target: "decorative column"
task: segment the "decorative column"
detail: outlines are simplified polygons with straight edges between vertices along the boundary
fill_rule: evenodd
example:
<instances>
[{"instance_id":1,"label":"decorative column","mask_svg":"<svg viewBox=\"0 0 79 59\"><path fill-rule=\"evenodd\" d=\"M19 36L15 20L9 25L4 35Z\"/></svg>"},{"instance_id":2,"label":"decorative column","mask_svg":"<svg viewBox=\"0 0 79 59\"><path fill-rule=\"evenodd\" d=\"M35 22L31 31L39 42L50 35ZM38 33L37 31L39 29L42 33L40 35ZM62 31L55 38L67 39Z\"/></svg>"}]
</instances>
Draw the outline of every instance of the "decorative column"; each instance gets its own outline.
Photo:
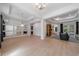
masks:
<instances>
[{"instance_id":1,"label":"decorative column","mask_svg":"<svg viewBox=\"0 0 79 59\"><path fill-rule=\"evenodd\" d=\"M44 40L46 36L46 21L43 19L41 19L41 40Z\"/></svg>"},{"instance_id":2,"label":"decorative column","mask_svg":"<svg viewBox=\"0 0 79 59\"><path fill-rule=\"evenodd\" d=\"M57 34L59 37L60 29L60 24L56 24L58 25Z\"/></svg>"},{"instance_id":3,"label":"decorative column","mask_svg":"<svg viewBox=\"0 0 79 59\"><path fill-rule=\"evenodd\" d=\"M30 22L27 26L28 30L27 28L27 35L30 36L31 36L31 29Z\"/></svg>"}]
</instances>

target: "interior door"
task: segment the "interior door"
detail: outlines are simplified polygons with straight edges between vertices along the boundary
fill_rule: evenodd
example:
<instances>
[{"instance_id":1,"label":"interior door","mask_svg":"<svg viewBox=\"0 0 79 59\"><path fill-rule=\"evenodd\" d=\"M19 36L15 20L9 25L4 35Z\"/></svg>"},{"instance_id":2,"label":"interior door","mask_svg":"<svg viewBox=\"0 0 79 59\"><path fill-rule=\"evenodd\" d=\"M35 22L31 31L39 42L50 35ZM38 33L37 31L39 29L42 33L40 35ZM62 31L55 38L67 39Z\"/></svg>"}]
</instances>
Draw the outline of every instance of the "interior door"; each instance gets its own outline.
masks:
<instances>
[{"instance_id":1,"label":"interior door","mask_svg":"<svg viewBox=\"0 0 79 59\"><path fill-rule=\"evenodd\" d=\"M47 36L51 36L52 35L52 31L51 24L47 24Z\"/></svg>"}]
</instances>

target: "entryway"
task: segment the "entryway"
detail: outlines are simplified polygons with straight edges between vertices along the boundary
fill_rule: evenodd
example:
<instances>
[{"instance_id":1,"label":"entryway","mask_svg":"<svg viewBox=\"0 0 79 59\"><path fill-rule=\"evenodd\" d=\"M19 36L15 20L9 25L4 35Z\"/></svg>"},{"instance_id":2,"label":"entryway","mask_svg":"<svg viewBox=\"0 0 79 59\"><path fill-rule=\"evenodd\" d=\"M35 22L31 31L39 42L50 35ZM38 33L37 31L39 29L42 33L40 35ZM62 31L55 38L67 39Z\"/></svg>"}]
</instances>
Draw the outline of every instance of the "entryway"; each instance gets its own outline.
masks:
<instances>
[{"instance_id":1,"label":"entryway","mask_svg":"<svg viewBox=\"0 0 79 59\"><path fill-rule=\"evenodd\" d=\"M51 24L47 24L46 27L46 32L47 32L46 36L51 36L52 34L52 28Z\"/></svg>"},{"instance_id":2,"label":"entryway","mask_svg":"<svg viewBox=\"0 0 79 59\"><path fill-rule=\"evenodd\" d=\"M31 35L33 35L33 26L31 26Z\"/></svg>"}]
</instances>

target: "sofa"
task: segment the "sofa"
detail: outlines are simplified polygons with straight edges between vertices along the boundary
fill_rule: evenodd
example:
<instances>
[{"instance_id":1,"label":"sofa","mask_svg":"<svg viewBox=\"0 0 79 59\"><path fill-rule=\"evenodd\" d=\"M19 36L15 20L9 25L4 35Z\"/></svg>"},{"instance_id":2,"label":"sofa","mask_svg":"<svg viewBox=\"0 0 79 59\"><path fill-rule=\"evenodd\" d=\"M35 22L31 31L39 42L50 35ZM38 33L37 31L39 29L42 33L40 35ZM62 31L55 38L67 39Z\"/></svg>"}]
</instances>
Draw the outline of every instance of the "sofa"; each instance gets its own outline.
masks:
<instances>
[{"instance_id":1,"label":"sofa","mask_svg":"<svg viewBox=\"0 0 79 59\"><path fill-rule=\"evenodd\" d=\"M78 41L79 39L79 34L76 34L75 37Z\"/></svg>"},{"instance_id":2,"label":"sofa","mask_svg":"<svg viewBox=\"0 0 79 59\"><path fill-rule=\"evenodd\" d=\"M67 40L69 40L69 36L67 32L65 33L59 33L60 39L61 40L69 41Z\"/></svg>"}]
</instances>

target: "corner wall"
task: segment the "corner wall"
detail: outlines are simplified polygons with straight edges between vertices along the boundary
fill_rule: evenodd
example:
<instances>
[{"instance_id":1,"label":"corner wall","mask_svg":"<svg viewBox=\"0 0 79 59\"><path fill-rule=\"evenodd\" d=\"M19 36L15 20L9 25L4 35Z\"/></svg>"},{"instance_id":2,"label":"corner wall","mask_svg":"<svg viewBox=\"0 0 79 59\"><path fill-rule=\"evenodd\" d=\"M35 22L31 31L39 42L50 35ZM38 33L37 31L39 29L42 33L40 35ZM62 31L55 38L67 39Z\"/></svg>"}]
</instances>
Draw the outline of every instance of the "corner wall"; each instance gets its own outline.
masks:
<instances>
[{"instance_id":1,"label":"corner wall","mask_svg":"<svg viewBox=\"0 0 79 59\"><path fill-rule=\"evenodd\" d=\"M33 29L35 37L36 36L41 36L41 25L40 27L41 23L39 21L38 23L34 23L33 25L34 29Z\"/></svg>"}]
</instances>

